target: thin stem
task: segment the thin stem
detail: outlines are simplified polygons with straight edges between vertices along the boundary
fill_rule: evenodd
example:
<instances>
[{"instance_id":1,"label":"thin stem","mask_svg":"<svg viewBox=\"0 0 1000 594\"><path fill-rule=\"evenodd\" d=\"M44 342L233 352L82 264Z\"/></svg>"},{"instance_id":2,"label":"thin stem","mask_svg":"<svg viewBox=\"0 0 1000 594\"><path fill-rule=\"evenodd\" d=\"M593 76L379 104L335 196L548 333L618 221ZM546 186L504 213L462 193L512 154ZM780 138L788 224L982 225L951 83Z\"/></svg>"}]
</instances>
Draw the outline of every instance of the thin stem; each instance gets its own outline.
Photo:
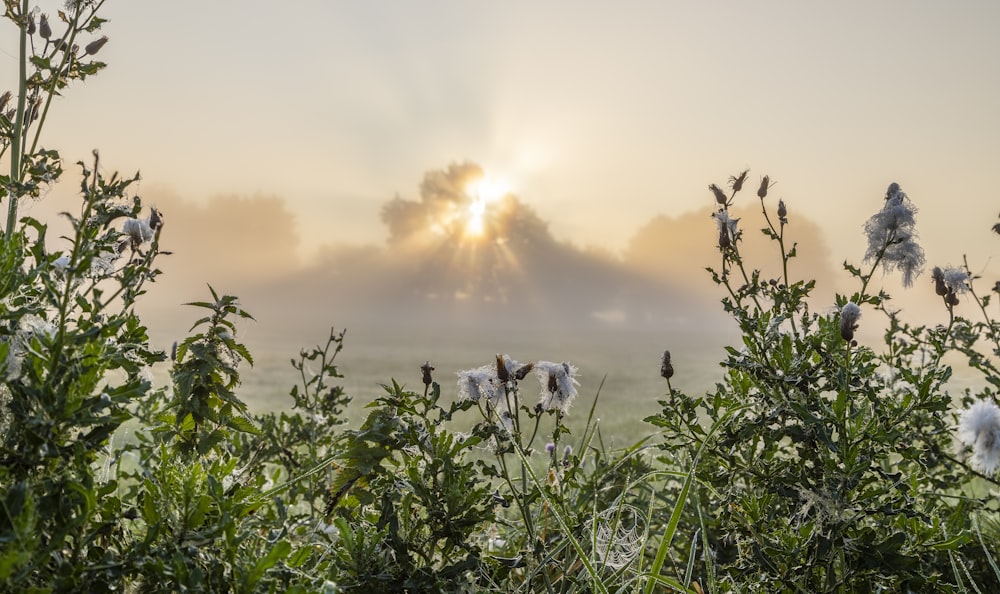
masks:
<instances>
[{"instance_id":1,"label":"thin stem","mask_svg":"<svg viewBox=\"0 0 1000 594\"><path fill-rule=\"evenodd\" d=\"M7 224L5 230L7 243L11 241L17 218L18 196L15 192L22 182L22 149L21 135L25 125L24 121L27 85L27 33L26 26L29 7L28 0L23 0L21 9L19 27L19 65L18 96L14 128L11 141L10 176L10 187L8 191L8 209Z\"/></svg>"}]
</instances>

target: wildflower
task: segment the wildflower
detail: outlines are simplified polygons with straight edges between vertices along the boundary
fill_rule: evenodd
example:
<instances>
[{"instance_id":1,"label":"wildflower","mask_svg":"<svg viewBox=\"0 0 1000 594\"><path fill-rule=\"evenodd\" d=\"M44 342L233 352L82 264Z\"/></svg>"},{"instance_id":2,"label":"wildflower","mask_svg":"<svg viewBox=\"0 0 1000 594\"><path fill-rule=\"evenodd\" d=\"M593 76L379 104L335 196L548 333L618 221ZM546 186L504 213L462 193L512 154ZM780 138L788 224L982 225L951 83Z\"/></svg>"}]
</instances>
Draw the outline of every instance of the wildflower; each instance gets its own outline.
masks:
<instances>
[{"instance_id":1,"label":"wildflower","mask_svg":"<svg viewBox=\"0 0 1000 594\"><path fill-rule=\"evenodd\" d=\"M568 363L556 363L540 361L534 367L542 387L540 397L539 404L543 410L550 411L555 410L564 415L577 394L576 386L579 384L575 377L577 369Z\"/></svg>"},{"instance_id":2,"label":"wildflower","mask_svg":"<svg viewBox=\"0 0 1000 594\"><path fill-rule=\"evenodd\" d=\"M551 442L547 442L545 446L545 450L549 455L554 454L555 450L555 443Z\"/></svg>"},{"instance_id":3,"label":"wildflower","mask_svg":"<svg viewBox=\"0 0 1000 594\"><path fill-rule=\"evenodd\" d=\"M716 221L719 233L719 247L724 249L730 246L734 240L738 239L738 226L739 218L731 218L725 210L719 210L712 215Z\"/></svg>"},{"instance_id":4,"label":"wildflower","mask_svg":"<svg viewBox=\"0 0 1000 594\"><path fill-rule=\"evenodd\" d=\"M757 192L758 197L763 200L767 195L770 185L770 181L769 176L765 175L762 179L759 188Z\"/></svg>"},{"instance_id":5,"label":"wildflower","mask_svg":"<svg viewBox=\"0 0 1000 594\"><path fill-rule=\"evenodd\" d=\"M728 202L728 199L725 193L715 184L710 184L709 188L713 193L715 197L717 203L723 206L726 206Z\"/></svg>"},{"instance_id":6,"label":"wildflower","mask_svg":"<svg viewBox=\"0 0 1000 594\"><path fill-rule=\"evenodd\" d=\"M661 376L668 380L673 376L674 370L671 361L671 355L669 350L665 350L662 356L661 363Z\"/></svg>"},{"instance_id":7,"label":"wildflower","mask_svg":"<svg viewBox=\"0 0 1000 594\"><path fill-rule=\"evenodd\" d=\"M841 313L841 319L840 332L843 339L848 342L854 340L854 333L858 326L858 321L861 315L861 311L858 305L852 302L849 302L843 306Z\"/></svg>"},{"instance_id":8,"label":"wildflower","mask_svg":"<svg viewBox=\"0 0 1000 594\"><path fill-rule=\"evenodd\" d=\"M957 295L968 292L970 289L969 282L970 278L968 273L961 268L949 266L942 270L940 267L934 267L932 271L932 280L934 281L936 294L943 297L945 304L949 307L953 307L959 304Z\"/></svg>"},{"instance_id":9,"label":"wildflower","mask_svg":"<svg viewBox=\"0 0 1000 594\"><path fill-rule=\"evenodd\" d=\"M133 247L140 245L153 239L153 231L147 220L134 218L129 218L124 223L122 229L122 233L128 236Z\"/></svg>"},{"instance_id":10,"label":"wildflower","mask_svg":"<svg viewBox=\"0 0 1000 594\"><path fill-rule=\"evenodd\" d=\"M570 457L572 453L572 446L566 445L564 449L563 454L562 463L564 467L568 467L570 463Z\"/></svg>"},{"instance_id":11,"label":"wildflower","mask_svg":"<svg viewBox=\"0 0 1000 594\"><path fill-rule=\"evenodd\" d=\"M495 370L488 366L483 366L478 368L458 372L459 399L468 400L477 403L484 399L495 408L499 404L500 398L499 384L495 374Z\"/></svg>"},{"instance_id":12,"label":"wildflower","mask_svg":"<svg viewBox=\"0 0 1000 594\"><path fill-rule=\"evenodd\" d=\"M46 15L42 14L40 17L39 32L40 36L44 39L48 40L52 36L52 31L47 19Z\"/></svg>"},{"instance_id":13,"label":"wildflower","mask_svg":"<svg viewBox=\"0 0 1000 594\"><path fill-rule=\"evenodd\" d=\"M70 263L70 258L66 255L62 255L56 259L52 262L52 266L55 270L61 274L65 272L68 267Z\"/></svg>"},{"instance_id":14,"label":"wildflower","mask_svg":"<svg viewBox=\"0 0 1000 594\"><path fill-rule=\"evenodd\" d=\"M428 361L420 367L422 374L422 381L425 386L429 385L433 382L431 372L435 370L435 368Z\"/></svg>"},{"instance_id":15,"label":"wildflower","mask_svg":"<svg viewBox=\"0 0 1000 594\"><path fill-rule=\"evenodd\" d=\"M961 416L958 429L959 440L973 449L972 463L973 467L990 475L1000 466L1000 408L995 403L977 399Z\"/></svg>"},{"instance_id":16,"label":"wildflower","mask_svg":"<svg viewBox=\"0 0 1000 594\"><path fill-rule=\"evenodd\" d=\"M912 286L913 278L921 273L925 262L924 250L916 243L915 216L917 210L897 184L893 183L889 186L883 208L869 218L865 225L865 231L868 241L868 248L865 255L865 261L881 262L886 272L897 269L903 273L903 284L907 287Z\"/></svg>"},{"instance_id":17,"label":"wildflower","mask_svg":"<svg viewBox=\"0 0 1000 594\"><path fill-rule=\"evenodd\" d=\"M2 112L6 107L8 103L12 97L12 93L9 90L0 95L0 112Z\"/></svg>"},{"instance_id":18,"label":"wildflower","mask_svg":"<svg viewBox=\"0 0 1000 594\"><path fill-rule=\"evenodd\" d=\"M787 224L787 209L785 204L783 200L779 200L777 212L779 219L782 224Z\"/></svg>"},{"instance_id":19,"label":"wildflower","mask_svg":"<svg viewBox=\"0 0 1000 594\"><path fill-rule=\"evenodd\" d=\"M103 35L102 37L87 44L84 48L87 55L96 55L100 50L108 41L108 37Z\"/></svg>"},{"instance_id":20,"label":"wildflower","mask_svg":"<svg viewBox=\"0 0 1000 594\"><path fill-rule=\"evenodd\" d=\"M749 168L737 176L731 176L729 179L729 184L734 192L738 192L741 190L744 183L749 172Z\"/></svg>"}]
</instances>

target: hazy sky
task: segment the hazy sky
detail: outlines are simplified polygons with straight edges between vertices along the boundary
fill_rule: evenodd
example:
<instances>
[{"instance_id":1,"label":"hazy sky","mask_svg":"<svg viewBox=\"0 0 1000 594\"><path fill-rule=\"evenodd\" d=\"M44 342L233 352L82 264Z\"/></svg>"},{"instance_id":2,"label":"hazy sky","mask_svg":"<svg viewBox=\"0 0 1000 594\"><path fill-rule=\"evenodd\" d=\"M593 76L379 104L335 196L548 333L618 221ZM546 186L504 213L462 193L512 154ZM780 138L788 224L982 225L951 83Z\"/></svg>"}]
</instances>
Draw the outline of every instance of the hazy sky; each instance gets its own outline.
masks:
<instances>
[{"instance_id":1,"label":"hazy sky","mask_svg":"<svg viewBox=\"0 0 1000 594\"><path fill-rule=\"evenodd\" d=\"M304 256L324 243L382 243L387 236L378 211L394 195L414 199L424 172L469 159L501 179L548 223L556 238L620 251L641 225L657 214L681 215L712 202L708 187L749 166L754 184L765 172L778 182L771 195L786 199L791 217L803 213L826 229L834 261L861 259L863 221L879 207L888 182L898 181L921 210L918 222L931 264L958 263L966 251L983 263L1000 245L988 232L1000 209L996 182L1000 132L1000 2L797 2L418 2L110 0L105 7L109 42L100 55L110 67L60 99L44 138L71 163L99 146L106 168L143 172L141 192L164 188L195 202L223 194L283 196L297 222ZM0 80L12 85L16 45L8 27L0 43Z\"/></svg>"}]
</instances>

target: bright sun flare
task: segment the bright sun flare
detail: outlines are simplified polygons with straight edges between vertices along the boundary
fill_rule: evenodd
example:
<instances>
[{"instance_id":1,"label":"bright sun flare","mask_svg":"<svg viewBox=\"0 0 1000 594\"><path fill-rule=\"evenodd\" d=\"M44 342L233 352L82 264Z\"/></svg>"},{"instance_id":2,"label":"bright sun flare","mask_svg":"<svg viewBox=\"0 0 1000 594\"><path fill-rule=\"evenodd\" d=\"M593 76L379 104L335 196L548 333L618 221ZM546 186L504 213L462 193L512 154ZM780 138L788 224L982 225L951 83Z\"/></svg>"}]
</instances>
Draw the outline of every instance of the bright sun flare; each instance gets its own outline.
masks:
<instances>
[{"instance_id":1,"label":"bright sun flare","mask_svg":"<svg viewBox=\"0 0 1000 594\"><path fill-rule=\"evenodd\" d=\"M485 230L485 224L488 213L488 205L497 201L509 192L509 188L504 182L494 179L482 178L469 185L467 192L472 199L467 212L464 231L466 236L477 238L482 237Z\"/></svg>"}]
</instances>

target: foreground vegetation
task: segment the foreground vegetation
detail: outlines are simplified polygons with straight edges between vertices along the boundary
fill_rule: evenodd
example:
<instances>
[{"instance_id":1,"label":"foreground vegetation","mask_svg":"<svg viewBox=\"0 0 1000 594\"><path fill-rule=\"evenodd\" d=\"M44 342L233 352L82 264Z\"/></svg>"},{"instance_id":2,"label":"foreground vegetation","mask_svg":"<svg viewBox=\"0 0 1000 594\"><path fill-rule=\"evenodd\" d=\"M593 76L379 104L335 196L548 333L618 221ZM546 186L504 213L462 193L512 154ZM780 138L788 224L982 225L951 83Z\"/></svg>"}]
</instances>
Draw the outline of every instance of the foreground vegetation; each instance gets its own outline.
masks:
<instances>
[{"instance_id":1,"label":"foreground vegetation","mask_svg":"<svg viewBox=\"0 0 1000 594\"><path fill-rule=\"evenodd\" d=\"M769 198L767 176L746 199L747 171L710 190L717 204L719 263L709 275L726 292L721 304L742 330L742 343L728 349L715 391L693 396L673 387L671 354L663 353L664 393L659 413L646 420L656 435L614 452L602 447L592 418L597 399L575 407L588 421L580 434L570 434L562 420L577 397L576 368L564 362L518 362L503 354L461 373L457 386L437 384L431 362L421 368L423 389L414 393L391 381L356 429L342 423L350 398L337 385L342 332L291 361L301 375L288 412L253 416L237 395L240 367L253 359L237 338L240 322L250 317L235 298L210 289L188 336L167 354L153 349L134 307L156 276L165 216L144 206L131 189L137 177L104 176L98 155L78 164L81 200L67 239L50 241L47 223L18 215L18 203L41 196L62 176L63 158L38 140L54 95L101 69L100 2L72 2L56 16L30 12L27 2L5 1L6 17L18 30L24 67L16 90L0 97L0 154L10 166L0 185L8 213L0 257L0 582L3 591L576 592L849 592L894 591L990 592L1000 588L995 470L1000 463L999 324L988 313L992 295L978 293L967 265L932 269L931 282L947 315L947 325L915 325L900 318L886 293L869 289L878 271L898 272L909 286L926 265L915 235L915 206L896 183L873 201L864 266L845 263L858 288L815 310L809 302L813 281L788 277L788 263L795 255L788 207ZM772 240L784 274L766 279L739 253L743 234L759 230ZM980 388L952 394L947 356L981 375ZM759 200L761 218L752 224L728 216L734 200ZM880 346L859 345L854 333L870 320L887 328ZM170 385L154 387L151 369L168 365Z\"/></svg>"}]
</instances>

